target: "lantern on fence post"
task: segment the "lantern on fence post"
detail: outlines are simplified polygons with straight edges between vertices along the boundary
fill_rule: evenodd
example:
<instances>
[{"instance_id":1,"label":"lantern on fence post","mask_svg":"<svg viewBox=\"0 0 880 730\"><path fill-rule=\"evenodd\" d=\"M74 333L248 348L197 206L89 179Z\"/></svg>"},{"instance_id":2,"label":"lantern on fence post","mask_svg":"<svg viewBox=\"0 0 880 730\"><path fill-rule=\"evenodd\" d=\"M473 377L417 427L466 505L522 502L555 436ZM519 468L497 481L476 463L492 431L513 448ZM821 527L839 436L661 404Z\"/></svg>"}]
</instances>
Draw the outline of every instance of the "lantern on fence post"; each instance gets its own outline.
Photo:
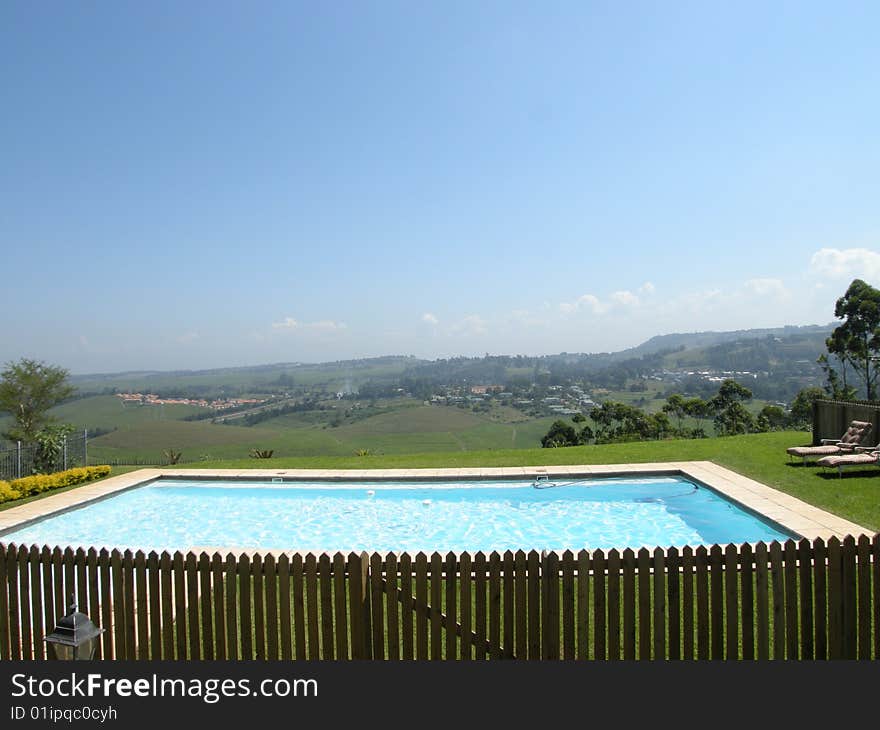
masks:
<instances>
[{"instance_id":1,"label":"lantern on fence post","mask_svg":"<svg viewBox=\"0 0 880 730\"><path fill-rule=\"evenodd\" d=\"M89 660L93 658L99 636L105 631L96 626L87 615L78 611L76 602L73 598L68 613L58 621L53 632L44 637L44 641L49 645L51 654L55 660Z\"/></svg>"}]
</instances>

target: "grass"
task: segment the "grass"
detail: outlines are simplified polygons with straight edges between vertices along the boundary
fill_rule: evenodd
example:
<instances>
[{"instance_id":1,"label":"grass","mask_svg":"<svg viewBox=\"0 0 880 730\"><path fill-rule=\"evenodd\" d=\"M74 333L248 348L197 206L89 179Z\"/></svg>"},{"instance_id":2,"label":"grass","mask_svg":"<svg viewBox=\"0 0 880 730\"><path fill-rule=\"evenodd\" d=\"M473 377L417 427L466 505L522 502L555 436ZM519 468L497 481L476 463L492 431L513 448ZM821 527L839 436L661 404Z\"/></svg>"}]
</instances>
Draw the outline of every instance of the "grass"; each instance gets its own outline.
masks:
<instances>
[{"instance_id":1,"label":"grass","mask_svg":"<svg viewBox=\"0 0 880 730\"><path fill-rule=\"evenodd\" d=\"M470 410L441 406L427 406L411 401L401 402L366 417L355 411L338 426L328 425L334 414L328 411L314 411L288 414L267 420L253 427L172 420L148 421L122 426L115 431L90 441L89 450L94 458L112 461L131 459L160 461L164 450L171 448L182 452L186 461L247 458L251 449L273 449L276 453L291 457L320 456L341 457L352 455L359 449L368 449L375 453L395 454L503 449L537 447L554 418L544 418L513 421L512 409L476 414Z\"/></svg>"}]
</instances>

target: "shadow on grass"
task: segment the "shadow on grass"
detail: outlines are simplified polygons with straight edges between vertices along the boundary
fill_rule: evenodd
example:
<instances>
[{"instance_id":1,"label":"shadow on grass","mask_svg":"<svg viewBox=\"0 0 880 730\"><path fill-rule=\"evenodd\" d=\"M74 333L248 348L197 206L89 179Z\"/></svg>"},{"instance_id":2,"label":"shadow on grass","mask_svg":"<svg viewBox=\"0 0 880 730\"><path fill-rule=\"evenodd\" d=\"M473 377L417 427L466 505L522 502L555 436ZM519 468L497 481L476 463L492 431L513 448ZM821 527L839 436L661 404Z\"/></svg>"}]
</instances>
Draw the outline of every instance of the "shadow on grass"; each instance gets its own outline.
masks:
<instances>
[{"instance_id":1,"label":"shadow on grass","mask_svg":"<svg viewBox=\"0 0 880 730\"><path fill-rule=\"evenodd\" d=\"M875 466L870 470L845 470L841 476L835 471L829 470L817 473L817 475L824 479L838 481L842 479L844 480L853 478L866 479L873 479L880 478L880 471Z\"/></svg>"}]
</instances>

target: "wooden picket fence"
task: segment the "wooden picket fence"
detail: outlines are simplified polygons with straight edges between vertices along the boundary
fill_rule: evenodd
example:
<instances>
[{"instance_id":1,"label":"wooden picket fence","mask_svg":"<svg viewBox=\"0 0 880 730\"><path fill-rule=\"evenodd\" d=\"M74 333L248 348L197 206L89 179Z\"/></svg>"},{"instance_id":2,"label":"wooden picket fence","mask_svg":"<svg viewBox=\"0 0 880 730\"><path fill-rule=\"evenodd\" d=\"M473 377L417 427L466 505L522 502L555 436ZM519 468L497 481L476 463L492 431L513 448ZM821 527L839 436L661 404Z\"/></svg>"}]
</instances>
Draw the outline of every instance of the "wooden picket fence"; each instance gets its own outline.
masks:
<instances>
[{"instance_id":1,"label":"wooden picket fence","mask_svg":"<svg viewBox=\"0 0 880 730\"><path fill-rule=\"evenodd\" d=\"M44 548L0 544L0 659L45 659L43 637L66 612L71 595L97 625L104 627L96 659L532 659L628 660L639 659L872 659L880 657L880 535L870 537L677 549L454 554L221 555Z\"/></svg>"}]
</instances>

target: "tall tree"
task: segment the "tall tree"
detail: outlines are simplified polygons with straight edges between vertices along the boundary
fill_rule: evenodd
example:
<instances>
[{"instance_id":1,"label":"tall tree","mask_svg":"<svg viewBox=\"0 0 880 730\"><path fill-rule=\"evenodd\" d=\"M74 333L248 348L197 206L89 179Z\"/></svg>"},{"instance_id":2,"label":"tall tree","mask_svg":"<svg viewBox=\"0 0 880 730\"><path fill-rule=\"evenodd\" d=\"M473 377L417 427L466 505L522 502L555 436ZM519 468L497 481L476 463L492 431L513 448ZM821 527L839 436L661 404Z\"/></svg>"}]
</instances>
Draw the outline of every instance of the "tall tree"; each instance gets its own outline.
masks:
<instances>
[{"instance_id":1,"label":"tall tree","mask_svg":"<svg viewBox=\"0 0 880 730\"><path fill-rule=\"evenodd\" d=\"M843 297L837 300L835 308L835 317L845 320L832 333L826 342L827 351L850 365L864 383L868 400L875 400L878 371L875 360L880 354L880 290L875 289L860 279L856 279L850 285Z\"/></svg>"},{"instance_id":2,"label":"tall tree","mask_svg":"<svg viewBox=\"0 0 880 730\"><path fill-rule=\"evenodd\" d=\"M72 396L75 390L68 382L69 372L65 369L34 360L24 358L19 361L7 363L5 368L0 374L0 411L7 411L14 417L15 425L2 435L7 439L34 442L40 433L56 421L48 412L52 407Z\"/></svg>"},{"instance_id":3,"label":"tall tree","mask_svg":"<svg viewBox=\"0 0 880 730\"><path fill-rule=\"evenodd\" d=\"M754 418L741 402L752 399L752 391L731 379L726 379L722 383L717 394L709 402L710 407L716 413L714 421L716 429L719 435L731 435L748 432L754 428Z\"/></svg>"}]
</instances>

